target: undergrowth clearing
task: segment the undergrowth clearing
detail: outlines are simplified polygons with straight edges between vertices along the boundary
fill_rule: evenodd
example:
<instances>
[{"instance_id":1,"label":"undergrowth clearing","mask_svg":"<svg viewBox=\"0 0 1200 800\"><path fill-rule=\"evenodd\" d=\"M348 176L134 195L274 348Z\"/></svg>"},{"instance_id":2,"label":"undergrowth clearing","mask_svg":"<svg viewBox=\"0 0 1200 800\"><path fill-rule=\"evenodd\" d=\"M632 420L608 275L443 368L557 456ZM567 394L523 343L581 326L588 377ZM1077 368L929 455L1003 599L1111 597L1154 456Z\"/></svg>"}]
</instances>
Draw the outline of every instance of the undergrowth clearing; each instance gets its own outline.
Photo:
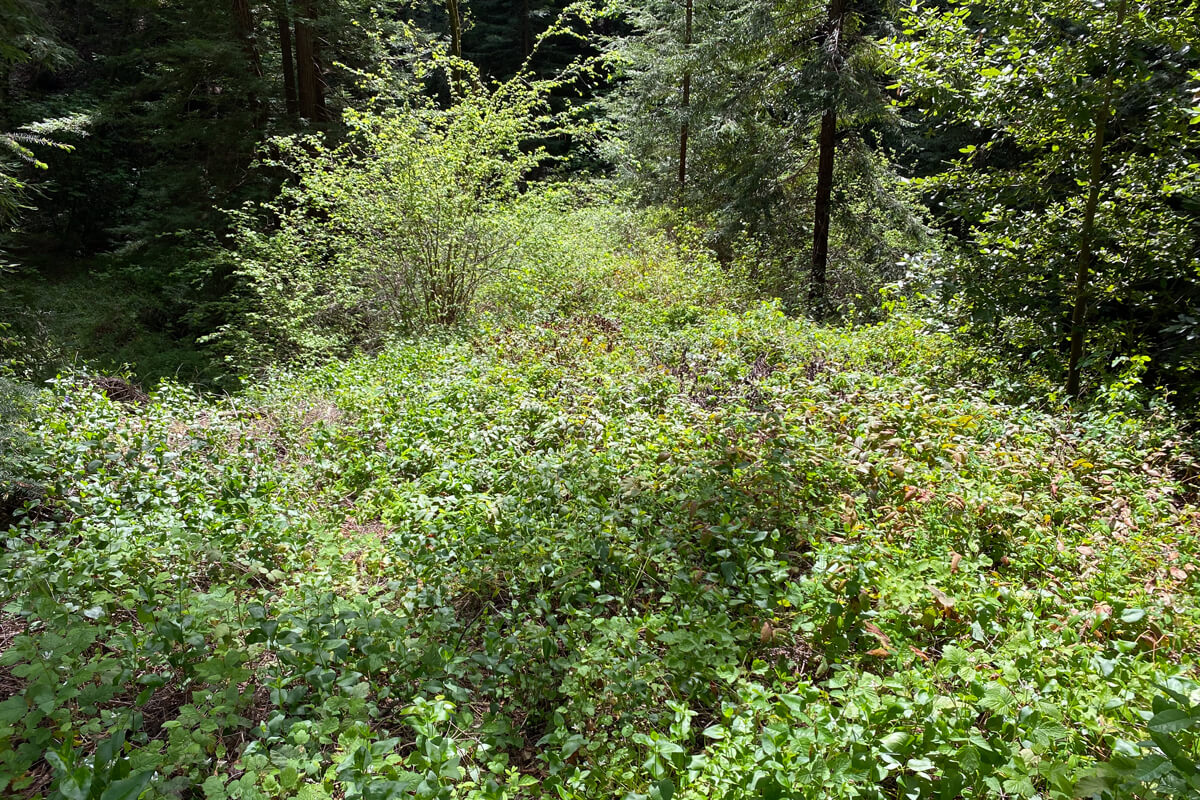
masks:
<instances>
[{"instance_id":1,"label":"undergrowth clearing","mask_svg":"<svg viewBox=\"0 0 1200 800\"><path fill-rule=\"evenodd\" d=\"M165 383L143 404L112 401L92 384L65 378L37 398L25 445L10 458L24 477L0 555L0 791L9 796L118 797L299 798L474 797L1071 797L1096 764L1138 740L1160 686L1189 693L1197 642L1195 554L1200 531L1194 467L1168 414L1128 413L1117 386L1089 409L1070 414L983 387L975 354L903 313L879 325L832 330L786 317L772 304L749 304L716 266L662 237L626 235L594 209L536 241L520 275L484 299L490 315L472 331L262 380L235 397L214 400ZM566 235L593 237L593 249L556 250Z\"/></svg>"}]
</instances>

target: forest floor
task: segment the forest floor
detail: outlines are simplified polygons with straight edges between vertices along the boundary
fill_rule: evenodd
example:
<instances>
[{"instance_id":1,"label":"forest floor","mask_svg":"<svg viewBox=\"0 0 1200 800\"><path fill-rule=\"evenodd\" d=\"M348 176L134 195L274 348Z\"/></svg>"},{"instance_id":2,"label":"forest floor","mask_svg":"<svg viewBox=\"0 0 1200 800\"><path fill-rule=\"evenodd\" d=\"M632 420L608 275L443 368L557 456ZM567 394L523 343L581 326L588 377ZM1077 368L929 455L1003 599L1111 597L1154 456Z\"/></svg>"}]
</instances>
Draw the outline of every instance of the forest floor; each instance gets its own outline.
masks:
<instances>
[{"instance_id":1,"label":"forest floor","mask_svg":"<svg viewBox=\"0 0 1200 800\"><path fill-rule=\"evenodd\" d=\"M485 317L469 331L399 344L384 352L270 377L223 398L164 382L143 402L118 402L85 378L65 378L36 397L22 448L3 457L25 478L7 492L0 569L0 793L86 797L322 798L451 797L1072 797L1099 760L1134 751L1165 689L1189 694L1199 639L1195 556L1200 529L1194 468L1168 414L1129 411L1115 394L1074 412L1025 401L981 381L977 356L909 315L871 326L823 328L746 299L713 267L657 239L634 245L621 238L600 242L585 265L530 268L484 302ZM498 311L532 308L521 320Z\"/></svg>"}]
</instances>

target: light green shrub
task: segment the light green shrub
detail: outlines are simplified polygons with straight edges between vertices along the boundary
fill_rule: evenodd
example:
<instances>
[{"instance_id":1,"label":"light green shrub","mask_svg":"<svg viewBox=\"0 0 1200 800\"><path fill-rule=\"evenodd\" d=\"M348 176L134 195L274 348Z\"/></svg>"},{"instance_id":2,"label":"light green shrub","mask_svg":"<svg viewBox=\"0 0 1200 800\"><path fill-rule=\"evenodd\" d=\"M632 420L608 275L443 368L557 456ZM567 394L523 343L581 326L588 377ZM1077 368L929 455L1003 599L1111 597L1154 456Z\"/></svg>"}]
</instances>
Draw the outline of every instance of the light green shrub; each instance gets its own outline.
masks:
<instances>
[{"instance_id":1,"label":"light green shrub","mask_svg":"<svg viewBox=\"0 0 1200 800\"><path fill-rule=\"evenodd\" d=\"M480 285L509 269L520 235L507 224L506 208L516 200L521 180L546 157L543 149L528 143L550 123L542 113L544 86L516 91L510 86L469 92L444 109L426 102L345 114L347 143L328 150L316 137L293 137L276 141L275 163L295 173L297 180L271 202L236 213L241 313L216 336L241 365L254 368L273 362L310 362L364 348L374 349L395 336L456 324L467 315Z\"/></svg>"}]
</instances>

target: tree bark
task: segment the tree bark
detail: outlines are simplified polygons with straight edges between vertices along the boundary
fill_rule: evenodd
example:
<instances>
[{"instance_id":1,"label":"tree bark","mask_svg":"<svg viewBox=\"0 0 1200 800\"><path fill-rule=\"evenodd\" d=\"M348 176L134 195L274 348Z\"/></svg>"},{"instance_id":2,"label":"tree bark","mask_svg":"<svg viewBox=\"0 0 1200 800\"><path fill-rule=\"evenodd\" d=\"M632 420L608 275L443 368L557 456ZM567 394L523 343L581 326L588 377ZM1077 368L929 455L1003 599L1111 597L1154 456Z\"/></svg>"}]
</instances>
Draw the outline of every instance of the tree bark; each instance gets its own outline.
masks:
<instances>
[{"instance_id":1,"label":"tree bark","mask_svg":"<svg viewBox=\"0 0 1200 800\"><path fill-rule=\"evenodd\" d=\"M446 0L447 11L449 22L451 41L451 54L458 58L462 58L461 19L458 0Z\"/></svg>"},{"instance_id":2,"label":"tree bark","mask_svg":"<svg viewBox=\"0 0 1200 800\"><path fill-rule=\"evenodd\" d=\"M680 133L678 182L681 195L686 185L687 175L687 164L689 137L690 130L688 117L690 105L691 83L691 75L690 68L685 68L682 85L682 96L681 105L683 116ZM686 0L684 46L690 49L693 35L693 0Z\"/></svg>"},{"instance_id":3,"label":"tree bark","mask_svg":"<svg viewBox=\"0 0 1200 800\"><path fill-rule=\"evenodd\" d=\"M1086 312L1088 285L1094 254L1095 220L1100 191L1104 182L1104 149L1107 126L1112 113L1113 61L1118 55L1110 51L1102 102L1097 112L1089 159L1088 191L1081 223L1078 255L1074 289L1068 369L1065 391L1068 398L1078 398L1081 388L1081 364L1086 333ZM1117 28L1122 27L1126 10L1126 0L1122 0L1117 11Z\"/></svg>"},{"instance_id":4,"label":"tree bark","mask_svg":"<svg viewBox=\"0 0 1200 800\"><path fill-rule=\"evenodd\" d=\"M826 300L828 253L831 213L831 201L836 144L838 92L836 75L831 75L829 88L818 134L818 167L814 211L814 231L809 298L812 310L819 314L823 312ZM829 10L827 43L830 72L836 73L840 65L842 28L845 11L845 0L831 0Z\"/></svg>"},{"instance_id":5,"label":"tree bark","mask_svg":"<svg viewBox=\"0 0 1200 800\"><path fill-rule=\"evenodd\" d=\"M827 108L822 116L818 142L819 156L814 211L814 231L809 298L814 311L821 311L826 301L827 281L828 245L831 216L831 200L836 136L837 114L835 108Z\"/></svg>"},{"instance_id":6,"label":"tree bark","mask_svg":"<svg viewBox=\"0 0 1200 800\"><path fill-rule=\"evenodd\" d=\"M295 65L293 54L291 28L286 0L280 0L277 9L277 24L282 70L284 99L286 112L288 116L294 119L298 114L298 106Z\"/></svg>"},{"instance_id":7,"label":"tree bark","mask_svg":"<svg viewBox=\"0 0 1200 800\"><path fill-rule=\"evenodd\" d=\"M262 63L254 39L255 24L248 0L232 0L232 6L235 29L238 37L255 76L261 78L263 74Z\"/></svg>"},{"instance_id":8,"label":"tree bark","mask_svg":"<svg viewBox=\"0 0 1200 800\"><path fill-rule=\"evenodd\" d=\"M327 120L329 116L326 104L326 87L321 50L321 40L313 33L312 45L313 61L313 69L315 81L315 92L316 120ZM308 10L311 19L315 21L316 17L310 1L308 5Z\"/></svg>"},{"instance_id":9,"label":"tree bark","mask_svg":"<svg viewBox=\"0 0 1200 800\"><path fill-rule=\"evenodd\" d=\"M295 42L297 71L298 103L300 116L308 120L319 121L325 119L324 85L321 76L318 47L311 23L315 20L311 0L305 0L301 4L295 23Z\"/></svg>"},{"instance_id":10,"label":"tree bark","mask_svg":"<svg viewBox=\"0 0 1200 800\"><path fill-rule=\"evenodd\" d=\"M297 73L298 109L301 117L312 120L315 116L315 65L313 59L312 33L307 23L298 17L294 23Z\"/></svg>"}]
</instances>

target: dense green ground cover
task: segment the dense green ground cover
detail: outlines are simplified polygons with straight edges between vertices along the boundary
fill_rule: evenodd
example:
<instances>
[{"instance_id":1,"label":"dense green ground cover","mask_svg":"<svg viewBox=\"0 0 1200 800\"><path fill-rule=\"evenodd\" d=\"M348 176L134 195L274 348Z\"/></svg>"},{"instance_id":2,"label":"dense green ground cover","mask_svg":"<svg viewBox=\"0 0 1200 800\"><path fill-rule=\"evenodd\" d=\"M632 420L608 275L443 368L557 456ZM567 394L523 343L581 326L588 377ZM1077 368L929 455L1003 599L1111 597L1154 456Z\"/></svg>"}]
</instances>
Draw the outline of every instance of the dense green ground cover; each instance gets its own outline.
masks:
<instances>
[{"instance_id":1,"label":"dense green ground cover","mask_svg":"<svg viewBox=\"0 0 1200 800\"><path fill-rule=\"evenodd\" d=\"M258 382L234 398L212 399L166 383L144 404L117 403L80 379L65 379L38 397L18 466L28 481L0 551L0 791L10 796L121 797L329 797L1064 797L1114 749L1134 752L1159 686L1189 692L1200 619L1192 570L1200 524L1183 445L1167 415L1126 414L1119 385L1089 411L1044 409L969 379L985 372L959 344L902 314L879 326L832 330L784 317L774 306L751 303L705 258L614 213L582 209L531 242L520 273L484 298L485 319L469 332Z\"/></svg>"}]
</instances>

